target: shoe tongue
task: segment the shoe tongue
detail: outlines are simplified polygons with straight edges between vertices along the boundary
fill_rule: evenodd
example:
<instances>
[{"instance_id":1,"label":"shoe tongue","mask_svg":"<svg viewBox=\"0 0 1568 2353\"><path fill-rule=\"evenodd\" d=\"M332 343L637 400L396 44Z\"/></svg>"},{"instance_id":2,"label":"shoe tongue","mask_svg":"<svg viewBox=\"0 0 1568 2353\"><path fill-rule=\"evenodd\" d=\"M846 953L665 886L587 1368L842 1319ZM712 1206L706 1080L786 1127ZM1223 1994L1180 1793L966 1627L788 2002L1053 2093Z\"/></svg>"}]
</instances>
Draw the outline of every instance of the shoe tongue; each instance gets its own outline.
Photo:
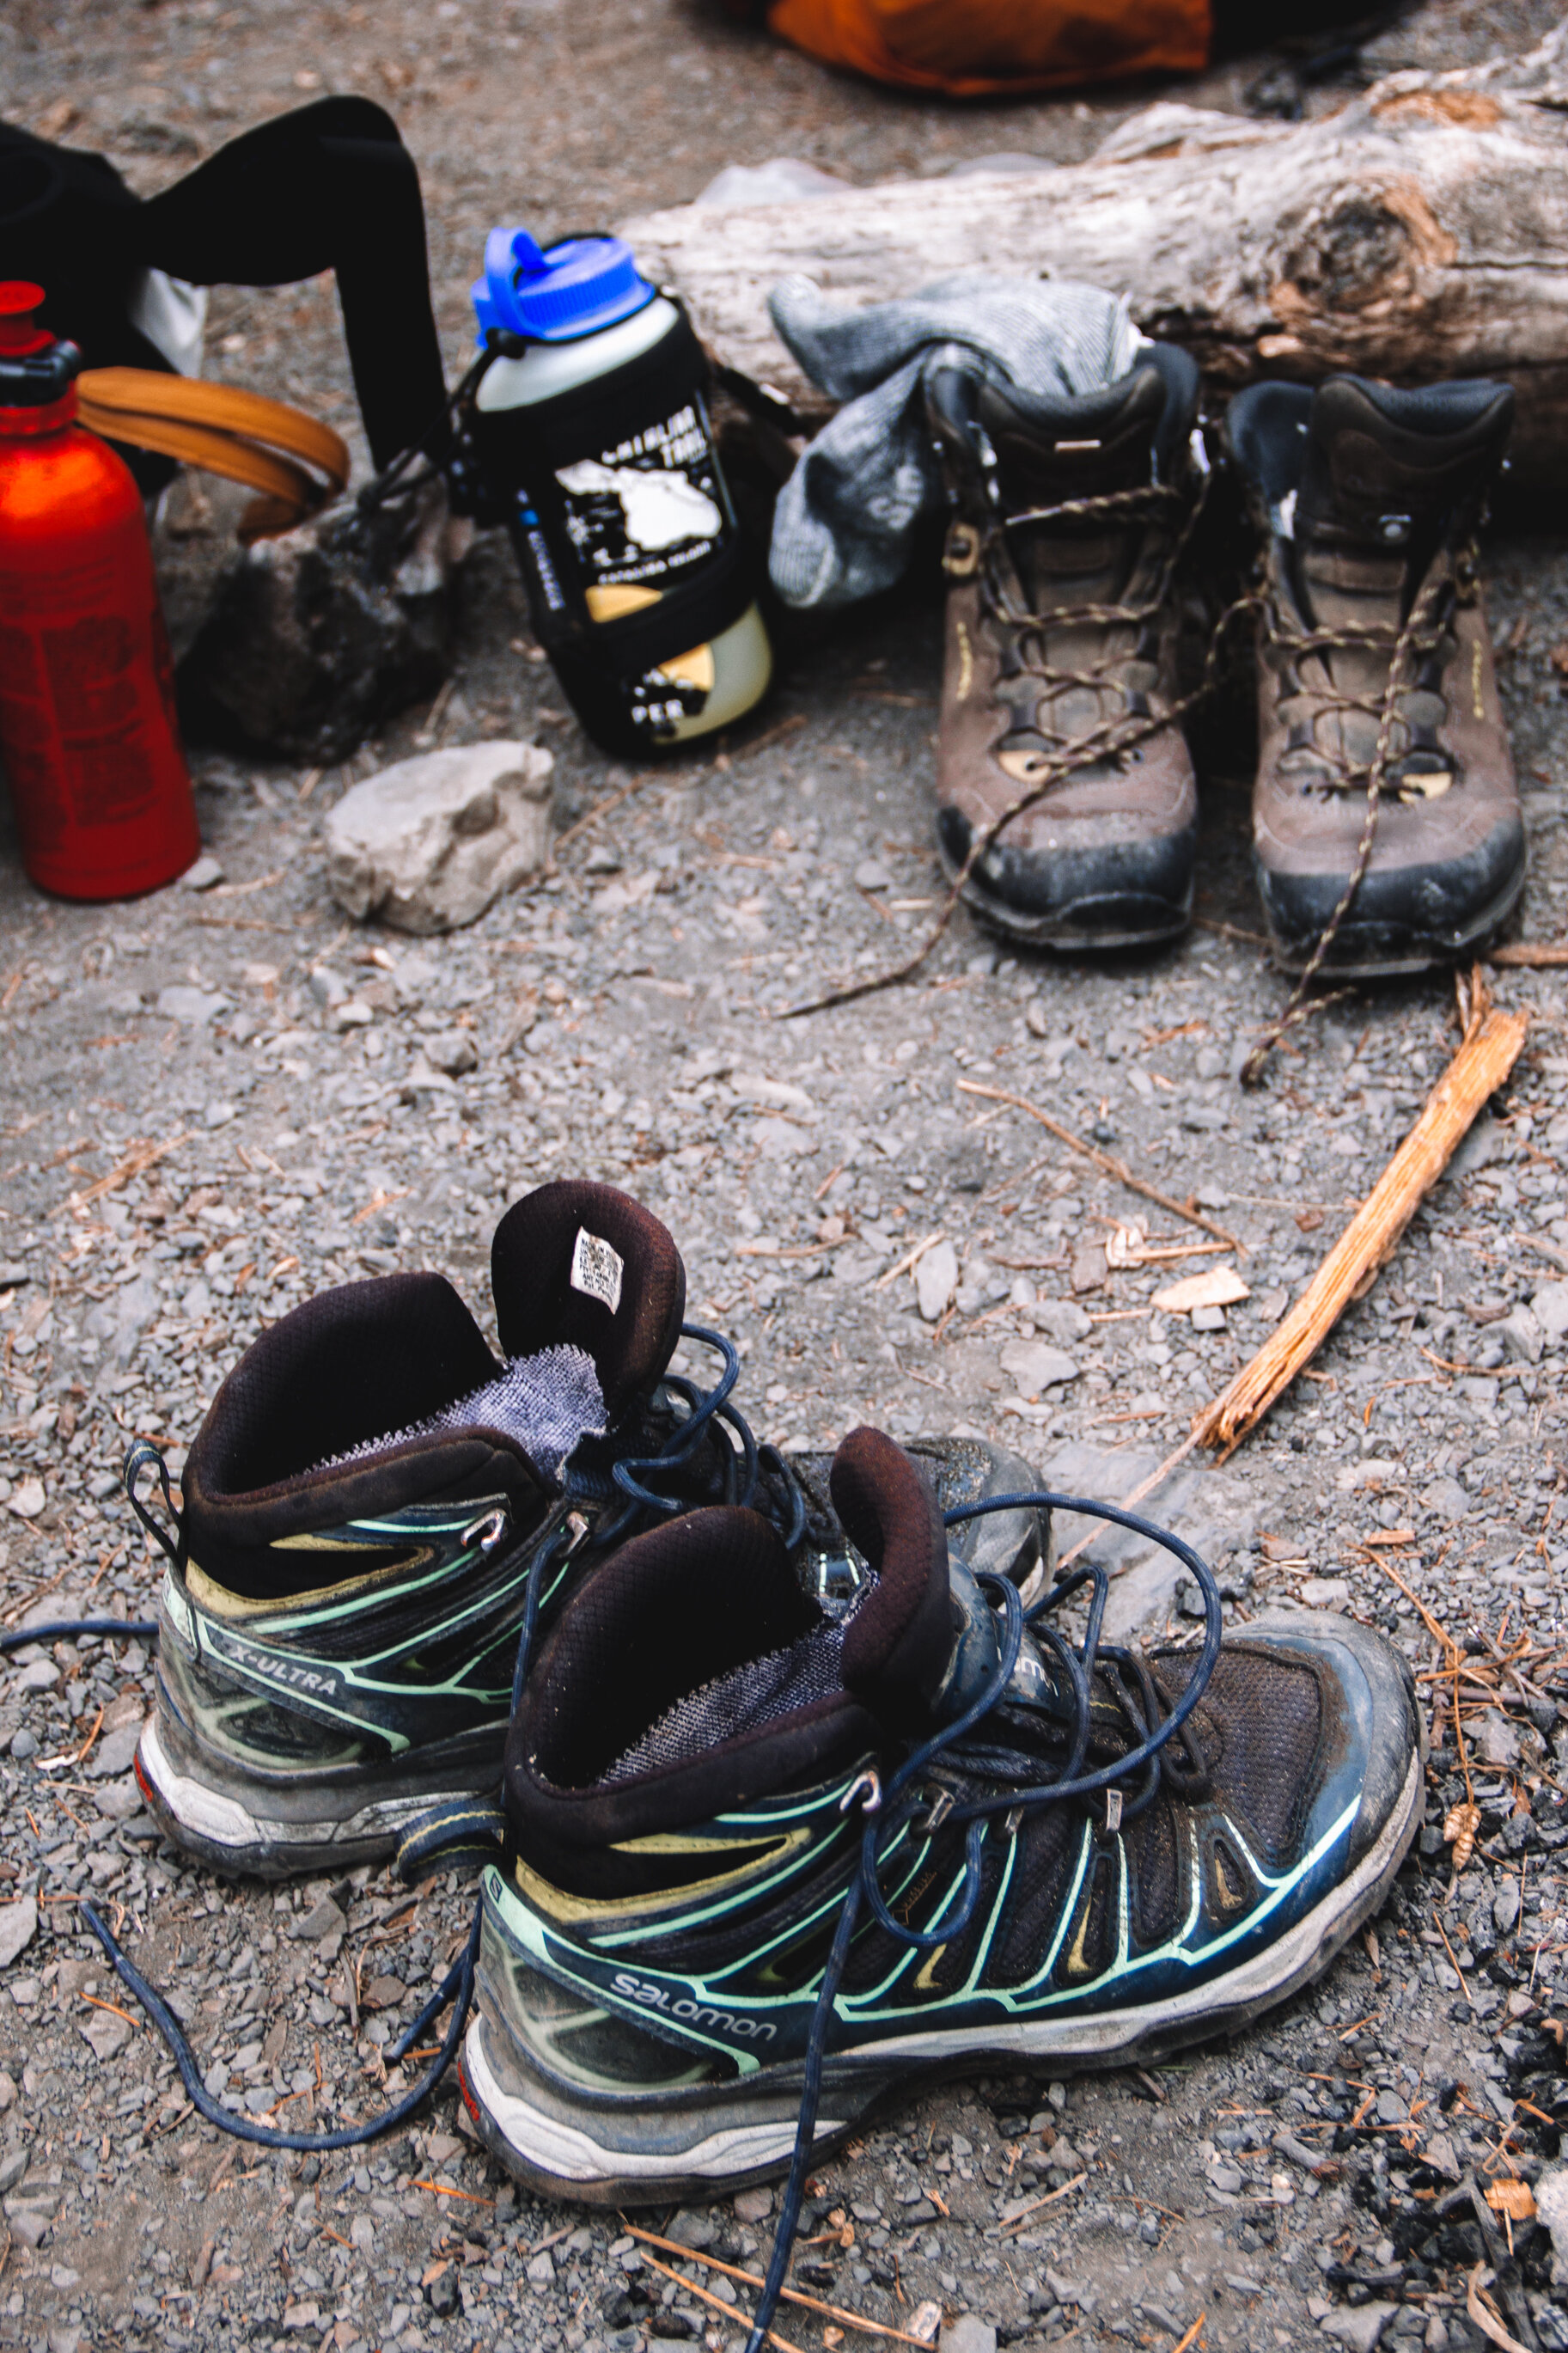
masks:
<instances>
[{"instance_id":1,"label":"shoe tongue","mask_svg":"<svg viewBox=\"0 0 1568 2353\"><path fill-rule=\"evenodd\" d=\"M679 1338L685 1307L685 1272L673 1239L660 1221L640 1205L611 1187L563 1179L544 1186L515 1203L500 1222L492 1245L491 1275L500 1339L508 1358L531 1357L547 1348L564 1345L583 1349L594 1361L610 1422L662 1378Z\"/></svg>"},{"instance_id":2,"label":"shoe tongue","mask_svg":"<svg viewBox=\"0 0 1568 2353\"><path fill-rule=\"evenodd\" d=\"M1098 393L1078 396L1029 395L1016 387L984 383L977 387L975 413L995 452L1002 501L1007 512L1100 495L1149 483L1155 476L1155 439L1165 418L1168 388L1157 367L1145 364Z\"/></svg>"},{"instance_id":3,"label":"shoe tongue","mask_svg":"<svg viewBox=\"0 0 1568 2353\"><path fill-rule=\"evenodd\" d=\"M1480 382L1439 385L1422 392L1399 392L1347 375L1328 380L1317 392L1310 415L1307 450L1296 510L1295 531L1299 542L1324 531L1386 549L1435 543L1451 513L1480 495L1500 462L1512 421L1513 396L1509 385Z\"/></svg>"},{"instance_id":4,"label":"shoe tongue","mask_svg":"<svg viewBox=\"0 0 1568 2353\"><path fill-rule=\"evenodd\" d=\"M834 1507L846 1531L869 1564L876 1578L846 1626L841 1664L843 1684L897 1734L929 1729L936 1700L949 1676L961 1624L951 1596L947 1541L939 1509L914 1463L889 1438L867 1427L849 1432L836 1454L829 1483Z\"/></svg>"}]
</instances>

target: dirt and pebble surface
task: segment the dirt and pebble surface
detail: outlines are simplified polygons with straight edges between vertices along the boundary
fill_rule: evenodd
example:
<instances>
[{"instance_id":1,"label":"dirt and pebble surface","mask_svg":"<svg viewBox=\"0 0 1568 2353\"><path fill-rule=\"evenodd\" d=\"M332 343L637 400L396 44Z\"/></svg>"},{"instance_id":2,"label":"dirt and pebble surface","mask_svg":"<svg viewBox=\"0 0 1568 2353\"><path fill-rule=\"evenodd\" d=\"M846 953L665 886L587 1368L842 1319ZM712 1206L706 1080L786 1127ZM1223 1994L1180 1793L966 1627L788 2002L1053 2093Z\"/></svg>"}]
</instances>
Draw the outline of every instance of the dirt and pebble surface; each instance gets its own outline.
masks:
<instances>
[{"instance_id":1,"label":"dirt and pebble surface","mask_svg":"<svg viewBox=\"0 0 1568 2353\"><path fill-rule=\"evenodd\" d=\"M1436 980L1347 997L1299 1033L1256 1096L1233 1073L1282 994L1256 938L1241 775L1207 774L1202 920L1170 955L1095 970L1005 957L961 922L916 984L800 1022L771 1017L832 975L879 966L929 919L937 610L919 596L804 647L763 713L714 754L649 773L605 763L567 725L499 543L481 537L466 566L456 691L326 775L197 749L207 886L107 909L44 903L0 853L0 1588L7 1627L86 1609L138 1619L153 1608L157 1560L116 1491L127 1439L154 1437L175 1472L214 1386L261 1324L324 1284L401 1267L442 1266L485 1315L488 1240L505 1204L542 1176L580 1171L626 1185L668 1220L688 1260L694 1311L737 1335L754 1420L784 1443L826 1443L858 1421L993 1433L1073 1487L1129 1493L1279 1317L1382 1166L1455 1043L1451 1000ZM1558 2153L1568 1745L1563 1372L1568 1336L1568 1024L1560 976L1507 971L1499 994L1533 1016L1524 1057L1377 1283L1262 1430L1223 1470L1185 1463L1151 1504L1210 1552L1236 1622L1281 1596L1376 1620L1409 1651L1434 1714L1428 1821L1376 1932L1261 2029L1149 2073L1056 2083L1009 2073L931 2090L819 2173L796 2279L825 2300L974 2353L998 2343L1173 2345L1200 2316L1206 2345L1479 2345L1466 2282L1484 2257L1510 2335L1568 2346L1528 2185ZM450 2086L395 2138L323 2160L256 2152L205 2126L76 1915L90 1895L186 2020L208 2087L235 2109L297 2125L371 2114L411 2077L383 2056L461 1943L472 1891L453 1879L412 1896L383 1872L280 1889L218 1883L160 1841L127 1770L154 1677L145 1642L34 1644L0 1675L0 2182L10 2250L0 2277L0 2346L536 2348L629 2353L682 2338L734 2353L733 2283L697 2256L761 2267L773 2199L630 2218L690 2251L658 2255L612 2217L517 2194L468 2137ZM110 149L148 186L240 122L317 87L380 88L397 104L426 169L444 323L461 346L461 292L485 225L529 202L547 229L691 195L723 162L795 151L861 180L1007 146L1078 155L1130 101L964 113L909 107L662 5L284 10L262 5L50 10L24 4L0 20L0 95L9 114ZM418 942L347 925L325 894L320 824L350 777L429 740L537 738L556 754L559 871L457 936ZM1561 938L1568 879L1560 649L1568 639L1563 542L1512 533L1489 544L1486 571L1533 844L1524 933ZM317 290L217 303L218 365L346 415L329 296ZM1530 37L1530 10L1440 7L1380 37L1390 56L1455 60ZM1096 1172L1014 1107L973 1088L1034 1101L1237 1237L1233 1250ZM1110 1550L1117 1625L1182 1631L1186 1597L1157 1556ZM1175 1278L1233 1264L1250 1295L1193 1317L1152 1303ZM1477 1842L1457 1873L1450 1811L1474 1796ZM1195 93L1241 104L1258 60ZM824 2317L794 2308L783 2334L815 2349Z\"/></svg>"}]
</instances>

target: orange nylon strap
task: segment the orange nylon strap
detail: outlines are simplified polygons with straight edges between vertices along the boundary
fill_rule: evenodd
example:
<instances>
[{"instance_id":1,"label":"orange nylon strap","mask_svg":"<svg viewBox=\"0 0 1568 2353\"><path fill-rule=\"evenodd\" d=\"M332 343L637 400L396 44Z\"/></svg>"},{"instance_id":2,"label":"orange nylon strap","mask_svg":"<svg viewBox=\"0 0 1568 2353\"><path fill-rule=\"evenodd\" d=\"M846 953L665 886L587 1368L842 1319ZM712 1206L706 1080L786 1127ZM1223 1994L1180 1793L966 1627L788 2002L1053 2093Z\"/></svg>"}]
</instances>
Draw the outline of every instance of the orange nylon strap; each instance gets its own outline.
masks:
<instances>
[{"instance_id":1,"label":"orange nylon strap","mask_svg":"<svg viewBox=\"0 0 1568 2353\"><path fill-rule=\"evenodd\" d=\"M240 482L263 494L246 507L237 533L244 543L289 530L345 488L351 468L347 447L335 430L287 405L237 387L146 370L119 367L86 371L78 378L79 411L82 424L107 438L159 452Z\"/></svg>"}]
</instances>

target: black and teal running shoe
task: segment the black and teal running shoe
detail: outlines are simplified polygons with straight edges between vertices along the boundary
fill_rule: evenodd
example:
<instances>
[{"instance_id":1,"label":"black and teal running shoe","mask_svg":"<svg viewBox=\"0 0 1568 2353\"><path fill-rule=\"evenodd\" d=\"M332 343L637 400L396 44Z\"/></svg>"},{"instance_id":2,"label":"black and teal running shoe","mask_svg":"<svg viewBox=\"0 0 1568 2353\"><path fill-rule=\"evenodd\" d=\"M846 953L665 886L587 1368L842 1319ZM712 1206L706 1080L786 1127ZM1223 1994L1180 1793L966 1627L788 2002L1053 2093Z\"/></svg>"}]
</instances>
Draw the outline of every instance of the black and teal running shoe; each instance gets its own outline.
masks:
<instances>
[{"instance_id":1,"label":"black and teal running shoe","mask_svg":"<svg viewBox=\"0 0 1568 2353\"><path fill-rule=\"evenodd\" d=\"M739 1359L721 1335L683 1324L685 1271L671 1236L652 1214L610 1187L562 1181L542 1187L509 1210L493 1239L491 1276L504 1361L498 1363L458 1293L437 1273L393 1276L329 1291L278 1321L252 1345L221 1387L189 1453L177 1541L142 1511L170 1556L161 1598L158 1704L136 1758L142 1794L178 1845L216 1867L271 1876L348 1865L400 1850L407 1869L494 1841L502 1749L523 1658L589 1568L637 1528L704 1504L760 1506L806 1576L826 1593L852 1588L856 1567L826 1494L828 1458L803 1456L789 1469L729 1403ZM1030 1483L1028 1466L973 1440L923 1441L928 1473L944 1508ZM1027 1510L974 1525L985 1557L1022 1577L1043 1557L1047 1526ZM722 1375L710 1390L668 1370L682 1333L721 1356ZM128 1479L139 1512L136 1480L156 1456L133 1448Z\"/></svg>"},{"instance_id":2,"label":"black and teal running shoe","mask_svg":"<svg viewBox=\"0 0 1568 2353\"><path fill-rule=\"evenodd\" d=\"M498 1362L457 1291L436 1272L389 1276L322 1293L263 1332L222 1384L188 1455L177 1544L155 1527L170 1557L161 1597L158 1704L136 1758L142 1794L178 1845L217 1867L276 1875L384 1856L427 1810L496 1789L529 1592L543 1625L605 1542L647 1520L647 1480L664 1474L660 1508L719 1494L740 1457L714 1426L735 1365L710 1394L664 1377L683 1326L685 1272L672 1237L652 1214L610 1187L559 1181L514 1204L493 1238L492 1282L504 1361Z\"/></svg>"},{"instance_id":3,"label":"black and teal running shoe","mask_svg":"<svg viewBox=\"0 0 1568 2353\"><path fill-rule=\"evenodd\" d=\"M1422 1741L1409 1669L1374 1631L1338 1616L1270 1614L1225 1640L1214 1578L1190 1548L1155 1530L1200 1581L1207 1617L1202 1641L1142 1654L1100 1642L1105 1573L1073 1571L1029 1602L1011 1578L952 1554L928 1484L889 1439L860 1430L835 1459L831 1504L869 1568L848 1603L824 1604L763 1519L743 1509L704 1510L636 1538L596 1569L563 1612L523 1693L506 1747L504 1857L485 1871L477 2015L463 2048L463 2092L477 2127L503 2163L537 2191L609 2204L708 2198L792 2168L774 2249L780 2278L808 2165L928 2074L1006 2061L1051 2071L1131 2063L1241 2025L1312 1978L1381 1902L1423 1817ZM1094 1511L1079 1498L989 1496L980 1516L1056 1504Z\"/></svg>"}]
</instances>

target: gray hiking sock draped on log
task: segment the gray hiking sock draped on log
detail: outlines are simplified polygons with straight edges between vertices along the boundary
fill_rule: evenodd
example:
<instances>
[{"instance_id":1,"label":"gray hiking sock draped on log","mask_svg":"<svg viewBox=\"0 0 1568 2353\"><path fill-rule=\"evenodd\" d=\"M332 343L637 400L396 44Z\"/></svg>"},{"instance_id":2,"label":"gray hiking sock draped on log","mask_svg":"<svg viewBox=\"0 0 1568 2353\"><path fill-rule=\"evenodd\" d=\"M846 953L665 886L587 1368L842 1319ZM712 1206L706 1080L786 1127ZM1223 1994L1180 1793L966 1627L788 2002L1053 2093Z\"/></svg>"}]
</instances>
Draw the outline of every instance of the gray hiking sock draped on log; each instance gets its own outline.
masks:
<instances>
[{"instance_id":1,"label":"gray hiking sock draped on log","mask_svg":"<svg viewBox=\"0 0 1568 2353\"><path fill-rule=\"evenodd\" d=\"M917 522L943 501L942 479L925 417L924 386L930 372L953 364L1032 394L1081 396L1125 375L1142 343L1125 300L1083 283L1034 280L973 269L944 277L911 296L845 313L805 276L788 277L773 289L768 304L777 332L812 381L845 405L811 443L777 501L770 554L772 583L786 603L798 607L843 606L893 586L905 568Z\"/></svg>"}]
</instances>

